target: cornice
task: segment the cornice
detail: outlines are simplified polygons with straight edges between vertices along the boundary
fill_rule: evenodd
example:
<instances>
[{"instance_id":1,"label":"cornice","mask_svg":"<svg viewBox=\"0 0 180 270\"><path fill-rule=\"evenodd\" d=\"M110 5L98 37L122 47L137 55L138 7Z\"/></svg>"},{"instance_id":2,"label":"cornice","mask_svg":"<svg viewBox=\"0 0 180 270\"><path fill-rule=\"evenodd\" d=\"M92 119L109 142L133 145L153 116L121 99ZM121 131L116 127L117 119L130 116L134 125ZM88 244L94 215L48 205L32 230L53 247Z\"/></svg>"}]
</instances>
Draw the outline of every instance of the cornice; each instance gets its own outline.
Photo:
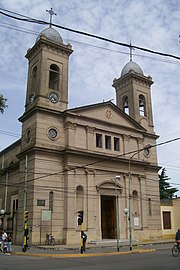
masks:
<instances>
[{"instance_id":1,"label":"cornice","mask_svg":"<svg viewBox=\"0 0 180 270\"><path fill-rule=\"evenodd\" d=\"M39 40L32 48L28 49L28 50L25 56L28 60L31 60L34 56L35 55L42 50L45 49L49 50L53 52L56 52L57 54L64 55L68 56L73 52L71 44L66 44L68 45L58 43L48 39L44 36L41 36Z\"/></svg>"},{"instance_id":2,"label":"cornice","mask_svg":"<svg viewBox=\"0 0 180 270\"><path fill-rule=\"evenodd\" d=\"M113 84L112 86L116 88L117 87L122 87L128 85L130 83L138 83L148 87L152 85L154 82L153 83L152 78L151 76L147 76L147 77L143 75L138 74L134 72L129 72L128 74L124 76L117 79L116 78L113 80Z\"/></svg>"}]
</instances>

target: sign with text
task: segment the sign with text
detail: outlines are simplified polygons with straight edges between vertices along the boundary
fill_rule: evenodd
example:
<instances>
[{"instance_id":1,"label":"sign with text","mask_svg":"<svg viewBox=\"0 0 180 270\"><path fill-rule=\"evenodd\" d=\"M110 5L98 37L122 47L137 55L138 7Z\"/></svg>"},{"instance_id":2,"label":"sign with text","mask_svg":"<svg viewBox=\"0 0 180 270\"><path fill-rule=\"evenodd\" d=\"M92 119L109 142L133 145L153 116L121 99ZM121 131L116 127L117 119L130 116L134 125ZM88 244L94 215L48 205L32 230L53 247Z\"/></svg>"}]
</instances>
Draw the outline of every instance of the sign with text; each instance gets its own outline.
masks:
<instances>
[{"instance_id":1,"label":"sign with text","mask_svg":"<svg viewBox=\"0 0 180 270\"><path fill-rule=\"evenodd\" d=\"M51 221L51 210L42 210L41 215L41 220L44 221Z\"/></svg>"}]
</instances>

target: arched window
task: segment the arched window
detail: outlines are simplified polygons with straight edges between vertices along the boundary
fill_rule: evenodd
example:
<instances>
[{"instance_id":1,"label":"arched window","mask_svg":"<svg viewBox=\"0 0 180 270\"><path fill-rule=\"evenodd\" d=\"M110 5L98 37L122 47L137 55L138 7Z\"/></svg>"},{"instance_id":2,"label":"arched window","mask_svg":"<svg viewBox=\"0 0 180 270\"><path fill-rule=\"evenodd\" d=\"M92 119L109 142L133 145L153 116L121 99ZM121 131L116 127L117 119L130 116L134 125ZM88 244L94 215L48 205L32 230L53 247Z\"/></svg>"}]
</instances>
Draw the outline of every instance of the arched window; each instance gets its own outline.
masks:
<instances>
[{"instance_id":1,"label":"arched window","mask_svg":"<svg viewBox=\"0 0 180 270\"><path fill-rule=\"evenodd\" d=\"M139 95L139 112L141 116L146 116L146 104L145 97L143 95Z\"/></svg>"},{"instance_id":2,"label":"arched window","mask_svg":"<svg viewBox=\"0 0 180 270\"><path fill-rule=\"evenodd\" d=\"M133 214L138 214L139 213L138 200L138 193L135 189L132 194L133 202Z\"/></svg>"},{"instance_id":3,"label":"arched window","mask_svg":"<svg viewBox=\"0 0 180 270\"><path fill-rule=\"evenodd\" d=\"M79 185L78 187L77 185L76 192L76 210L79 211L84 209L83 204L84 198L83 191L83 187Z\"/></svg>"},{"instance_id":4,"label":"arched window","mask_svg":"<svg viewBox=\"0 0 180 270\"><path fill-rule=\"evenodd\" d=\"M123 111L127 114L129 115L129 110L128 97L126 96L124 96L122 102L123 100Z\"/></svg>"},{"instance_id":5,"label":"arched window","mask_svg":"<svg viewBox=\"0 0 180 270\"><path fill-rule=\"evenodd\" d=\"M37 79L37 66L35 66L32 71L32 75L31 86L31 91L35 93L36 93L36 89L37 85L36 87Z\"/></svg>"},{"instance_id":6,"label":"arched window","mask_svg":"<svg viewBox=\"0 0 180 270\"><path fill-rule=\"evenodd\" d=\"M49 88L56 90L60 90L58 89L59 81L59 67L57 65L53 64L50 66L49 77Z\"/></svg>"}]
</instances>

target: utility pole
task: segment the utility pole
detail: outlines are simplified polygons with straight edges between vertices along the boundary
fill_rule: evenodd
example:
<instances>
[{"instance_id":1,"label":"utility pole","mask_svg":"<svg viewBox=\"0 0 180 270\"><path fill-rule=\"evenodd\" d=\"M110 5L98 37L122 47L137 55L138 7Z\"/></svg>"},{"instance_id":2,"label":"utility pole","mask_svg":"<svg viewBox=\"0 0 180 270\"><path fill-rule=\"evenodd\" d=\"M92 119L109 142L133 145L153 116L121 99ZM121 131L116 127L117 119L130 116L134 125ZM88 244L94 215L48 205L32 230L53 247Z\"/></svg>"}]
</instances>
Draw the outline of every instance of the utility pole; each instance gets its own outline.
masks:
<instances>
[{"instance_id":1,"label":"utility pole","mask_svg":"<svg viewBox=\"0 0 180 270\"><path fill-rule=\"evenodd\" d=\"M23 215L22 219L23 221L23 225L22 242L22 250L23 252L27 251L27 225L28 213L26 210L27 206L27 168L28 158L26 154L25 159L25 167L24 184L24 196L23 211ZM26 215L26 211L27 213L27 217L24 215Z\"/></svg>"},{"instance_id":2,"label":"utility pole","mask_svg":"<svg viewBox=\"0 0 180 270\"><path fill-rule=\"evenodd\" d=\"M84 212L85 211L82 210L78 211L78 213L77 224L81 226L80 242L80 253L83 254L84 249L83 240L84 230L83 221L84 217L83 219L84 213Z\"/></svg>"},{"instance_id":3,"label":"utility pole","mask_svg":"<svg viewBox=\"0 0 180 270\"><path fill-rule=\"evenodd\" d=\"M131 206L132 202L132 195L131 188L132 180L131 165L131 161L135 155L140 153L140 152L145 150L148 151L149 151L149 149L153 146L149 145L141 149L139 149L136 151L135 152L129 159L129 178L128 176L129 180L129 238L130 250L132 250L133 249L132 244L132 204Z\"/></svg>"},{"instance_id":4,"label":"utility pole","mask_svg":"<svg viewBox=\"0 0 180 270\"><path fill-rule=\"evenodd\" d=\"M130 247L130 251L132 251L132 211L131 198L132 194L131 196L131 173L129 170L129 239Z\"/></svg>"},{"instance_id":5,"label":"utility pole","mask_svg":"<svg viewBox=\"0 0 180 270\"><path fill-rule=\"evenodd\" d=\"M115 176L115 182L116 198L116 232L117 246L117 250L119 253L119 243L120 235L119 220L119 199L117 187L117 180L120 180L120 176Z\"/></svg>"}]
</instances>

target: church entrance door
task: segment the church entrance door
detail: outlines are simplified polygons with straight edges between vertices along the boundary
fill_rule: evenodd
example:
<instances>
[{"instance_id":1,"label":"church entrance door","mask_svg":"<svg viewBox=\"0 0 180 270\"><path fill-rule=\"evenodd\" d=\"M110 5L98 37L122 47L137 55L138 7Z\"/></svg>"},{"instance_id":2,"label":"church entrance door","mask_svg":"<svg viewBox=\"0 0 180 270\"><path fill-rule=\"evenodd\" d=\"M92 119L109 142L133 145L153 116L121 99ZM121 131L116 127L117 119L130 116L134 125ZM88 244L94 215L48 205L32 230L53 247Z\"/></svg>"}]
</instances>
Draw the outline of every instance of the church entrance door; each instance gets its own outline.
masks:
<instances>
[{"instance_id":1,"label":"church entrance door","mask_svg":"<svg viewBox=\"0 0 180 270\"><path fill-rule=\"evenodd\" d=\"M102 239L115 239L116 237L116 209L115 200L115 196L108 196L102 195L101 198L101 225L102 235Z\"/></svg>"}]
</instances>

